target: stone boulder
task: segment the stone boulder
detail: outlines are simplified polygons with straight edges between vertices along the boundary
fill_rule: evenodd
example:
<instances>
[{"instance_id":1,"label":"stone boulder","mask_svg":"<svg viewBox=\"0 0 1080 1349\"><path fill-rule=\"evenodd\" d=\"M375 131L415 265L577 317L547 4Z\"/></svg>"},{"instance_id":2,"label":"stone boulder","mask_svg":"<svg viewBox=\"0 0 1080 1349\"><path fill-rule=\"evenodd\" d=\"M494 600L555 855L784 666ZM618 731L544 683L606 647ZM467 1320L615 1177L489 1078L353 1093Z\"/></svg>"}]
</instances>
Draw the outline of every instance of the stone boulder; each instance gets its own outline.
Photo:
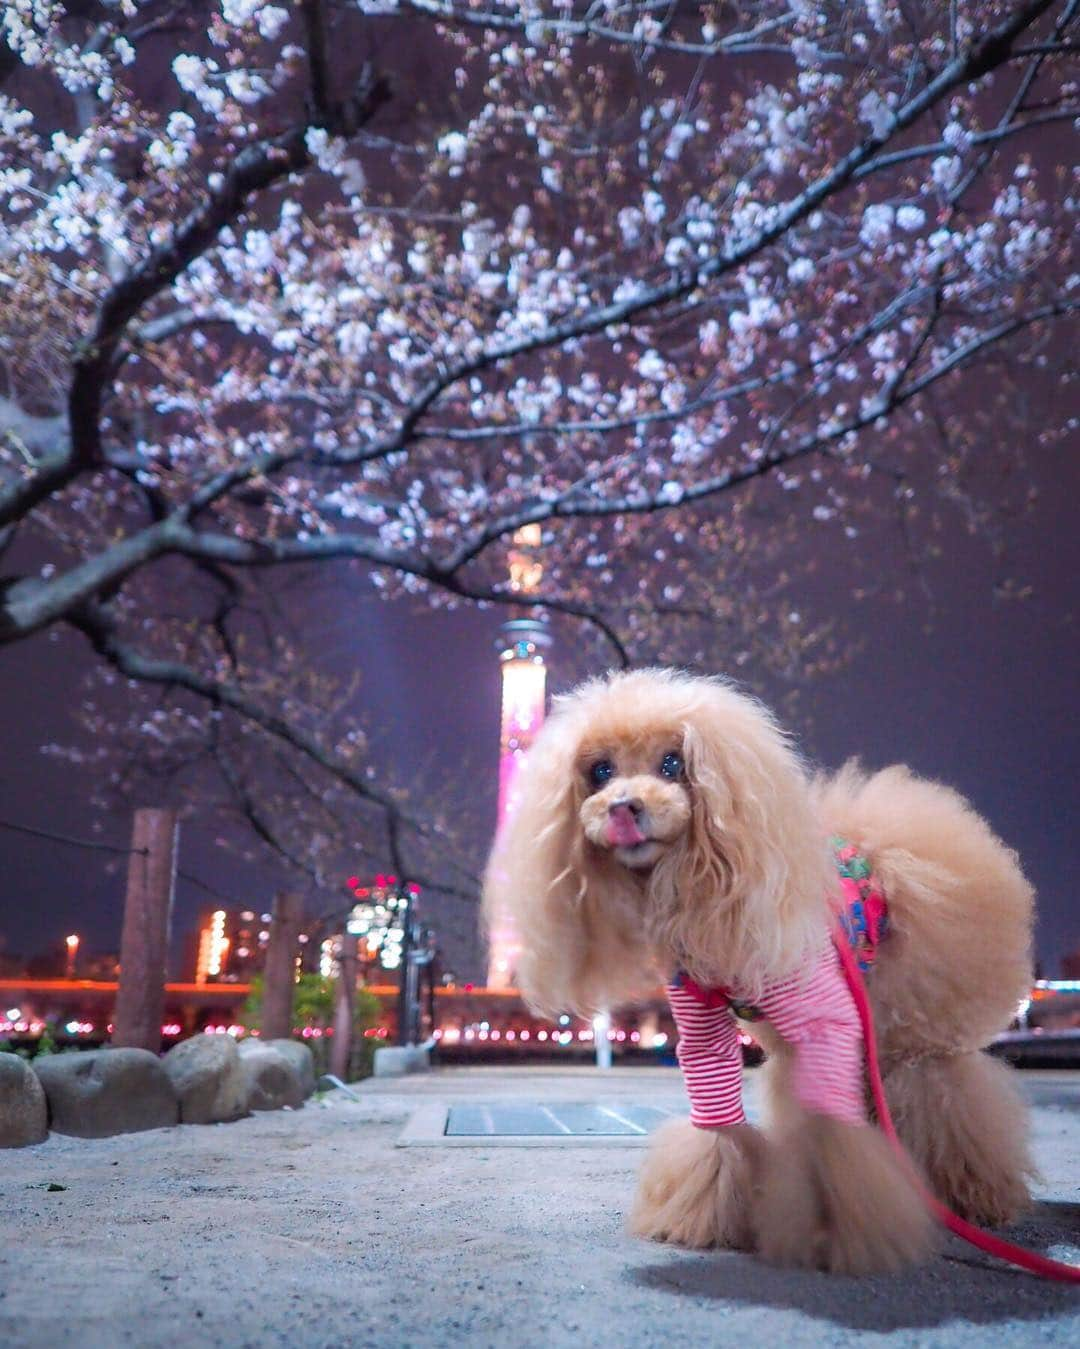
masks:
<instances>
[{"instance_id":1,"label":"stone boulder","mask_svg":"<svg viewBox=\"0 0 1080 1349\"><path fill-rule=\"evenodd\" d=\"M231 1121L247 1114L248 1083L242 1070L236 1040L229 1034L198 1034L176 1045L166 1053L161 1062L179 1101L181 1122L203 1124Z\"/></svg>"},{"instance_id":2,"label":"stone boulder","mask_svg":"<svg viewBox=\"0 0 1080 1349\"><path fill-rule=\"evenodd\" d=\"M305 1099L313 1094L316 1084L316 1074L314 1056L309 1046L295 1039L274 1039L266 1041L259 1040L258 1043L275 1049L287 1058L299 1076L302 1091Z\"/></svg>"},{"instance_id":3,"label":"stone boulder","mask_svg":"<svg viewBox=\"0 0 1080 1349\"><path fill-rule=\"evenodd\" d=\"M102 1137L169 1126L179 1122L180 1110L177 1096L158 1056L146 1050L134 1048L108 1048L90 1051L58 1054L35 1058L32 1065L47 1097L51 1128L60 1133L84 1137Z\"/></svg>"},{"instance_id":4,"label":"stone boulder","mask_svg":"<svg viewBox=\"0 0 1080 1349\"><path fill-rule=\"evenodd\" d=\"M22 1147L44 1141L48 1134L48 1122L46 1096L38 1078L28 1063L16 1054L0 1053L0 1148Z\"/></svg>"},{"instance_id":5,"label":"stone boulder","mask_svg":"<svg viewBox=\"0 0 1080 1349\"><path fill-rule=\"evenodd\" d=\"M285 1107L298 1108L304 1103L304 1093L300 1076L290 1059L276 1047L253 1040L242 1042L239 1059L247 1090L247 1108L253 1111L268 1111Z\"/></svg>"},{"instance_id":6,"label":"stone boulder","mask_svg":"<svg viewBox=\"0 0 1080 1349\"><path fill-rule=\"evenodd\" d=\"M428 1072L431 1066L428 1048L422 1045L408 1045L406 1046L388 1046L376 1049L373 1058L373 1077L392 1077Z\"/></svg>"}]
</instances>

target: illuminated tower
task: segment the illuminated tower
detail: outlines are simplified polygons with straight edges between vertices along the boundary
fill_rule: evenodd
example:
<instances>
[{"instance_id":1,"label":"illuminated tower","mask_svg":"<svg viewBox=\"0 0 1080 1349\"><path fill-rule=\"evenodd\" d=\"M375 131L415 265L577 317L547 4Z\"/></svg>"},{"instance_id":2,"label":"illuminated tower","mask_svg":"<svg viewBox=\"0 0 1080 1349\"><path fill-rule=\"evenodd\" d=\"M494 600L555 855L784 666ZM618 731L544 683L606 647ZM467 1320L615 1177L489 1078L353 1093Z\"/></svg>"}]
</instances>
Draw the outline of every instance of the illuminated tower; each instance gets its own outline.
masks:
<instances>
[{"instance_id":1,"label":"illuminated tower","mask_svg":"<svg viewBox=\"0 0 1080 1349\"><path fill-rule=\"evenodd\" d=\"M536 618L516 617L503 624L498 644L502 683L501 704L498 822L500 827L514 808L516 775L542 724L545 712L546 670L543 653L552 641L544 623ZM509 556L511 591L526 596L537 592L544 572L538 553L541 540L540 525L534 524L518 529L513 538L514 546ZM517 936L509 917L496 915L491 928L487 987L504 989L512 985L518 947Z\"/></svg>"}]
</instances>

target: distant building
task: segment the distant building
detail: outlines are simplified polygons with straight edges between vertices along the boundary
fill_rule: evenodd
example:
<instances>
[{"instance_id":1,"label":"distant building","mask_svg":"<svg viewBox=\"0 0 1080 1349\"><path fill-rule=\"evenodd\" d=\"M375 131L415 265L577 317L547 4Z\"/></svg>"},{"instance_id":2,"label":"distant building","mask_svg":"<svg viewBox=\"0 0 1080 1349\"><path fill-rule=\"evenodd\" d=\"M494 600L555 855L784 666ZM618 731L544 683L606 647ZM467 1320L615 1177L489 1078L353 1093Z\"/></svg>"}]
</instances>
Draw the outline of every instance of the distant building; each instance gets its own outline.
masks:
<instances>
[{"instance_id":1,"label":"distant building","mask_svg":"<svg viewBox=\"0 0 1080 1349\"><path fill-rule=\"evenodd\" d=\"M198 933L195 956L194 982L198 984L219 983L245 983L264 969L266 950L269 942L272 916L269 912L259 912L250 909L230 910L219 909L205 915ZM300 934L300 944L307 945L307 934Z\"/></svg>"}]
</instances>

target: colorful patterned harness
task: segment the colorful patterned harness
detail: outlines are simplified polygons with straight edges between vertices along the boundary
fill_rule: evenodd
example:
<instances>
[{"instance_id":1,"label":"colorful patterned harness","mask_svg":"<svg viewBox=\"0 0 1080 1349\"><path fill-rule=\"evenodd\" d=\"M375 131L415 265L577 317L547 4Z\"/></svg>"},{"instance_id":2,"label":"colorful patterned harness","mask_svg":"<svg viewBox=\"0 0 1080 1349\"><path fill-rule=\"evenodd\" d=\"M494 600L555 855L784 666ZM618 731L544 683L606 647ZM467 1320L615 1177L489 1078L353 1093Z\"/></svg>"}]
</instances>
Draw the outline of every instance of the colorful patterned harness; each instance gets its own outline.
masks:
<instances>
[{"instance_id":1,"label":"colorful patterned harness","mask_svg":"<svg viewBox=\"0 0 1080 1349\"><path fill-rule=\"evenodd\" d=\"M868 860L855 846L838 836L830 838L844 902L837 916L840 928L848 940L860 971L865 974L875 962L878 946L889 930L887 902ZM728 1006L736 1017L747 1021L761 1020L763 1015L759 1008L736 999L724 987L702 987L681 970L673 976L672 983L683 989L702 1006L708 1008Z\"/></svg>"},{"instance_id":2,"label":"colorful patterned harness","mask_svg":"<svg viewBox=\"0 0 1080 1349\"><path fill-rule=\"evenodd\" d=\"M866 857L858 852L857 848L840 837L832 837L831 842L845 902L837 917L841 928L848 939L856 958L860 972L866 973L873 964L877 954L877 948L888 930L888 911L885 897Z\"/></svg>"}]
</instances>

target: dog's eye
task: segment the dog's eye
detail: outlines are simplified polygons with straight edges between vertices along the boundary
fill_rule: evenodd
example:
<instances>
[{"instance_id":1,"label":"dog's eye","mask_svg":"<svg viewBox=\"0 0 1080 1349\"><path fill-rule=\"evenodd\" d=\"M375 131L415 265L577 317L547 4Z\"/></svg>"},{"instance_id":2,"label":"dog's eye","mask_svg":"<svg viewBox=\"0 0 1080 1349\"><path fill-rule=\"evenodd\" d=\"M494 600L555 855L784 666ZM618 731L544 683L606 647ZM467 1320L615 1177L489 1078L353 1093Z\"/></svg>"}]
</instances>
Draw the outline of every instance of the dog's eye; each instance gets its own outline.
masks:
<instances>
[{"instance_id":1,"label":"dog's eye","mask_svg":"<svg viewBox=\"0 0 1080 1349\"><path fill-rule=\"evenodd\" d=\"M681 755L673 751L665 754L662 760L659 771L662 776L670 780L677 780L683 772L683 761Z\"/></svg>"},{"instance_id":2,"label":"dog's eye","mask_svg":"<svg viewBox=\"0 0 1080 1349\"><path fill-rule=\"evenodd\" d=\"M615 769L613 763L607 759L602 759L592 764L588 771L588 778L593 787L599 788L610 780L614 775Z\"/></svg>"}]
</instances>

